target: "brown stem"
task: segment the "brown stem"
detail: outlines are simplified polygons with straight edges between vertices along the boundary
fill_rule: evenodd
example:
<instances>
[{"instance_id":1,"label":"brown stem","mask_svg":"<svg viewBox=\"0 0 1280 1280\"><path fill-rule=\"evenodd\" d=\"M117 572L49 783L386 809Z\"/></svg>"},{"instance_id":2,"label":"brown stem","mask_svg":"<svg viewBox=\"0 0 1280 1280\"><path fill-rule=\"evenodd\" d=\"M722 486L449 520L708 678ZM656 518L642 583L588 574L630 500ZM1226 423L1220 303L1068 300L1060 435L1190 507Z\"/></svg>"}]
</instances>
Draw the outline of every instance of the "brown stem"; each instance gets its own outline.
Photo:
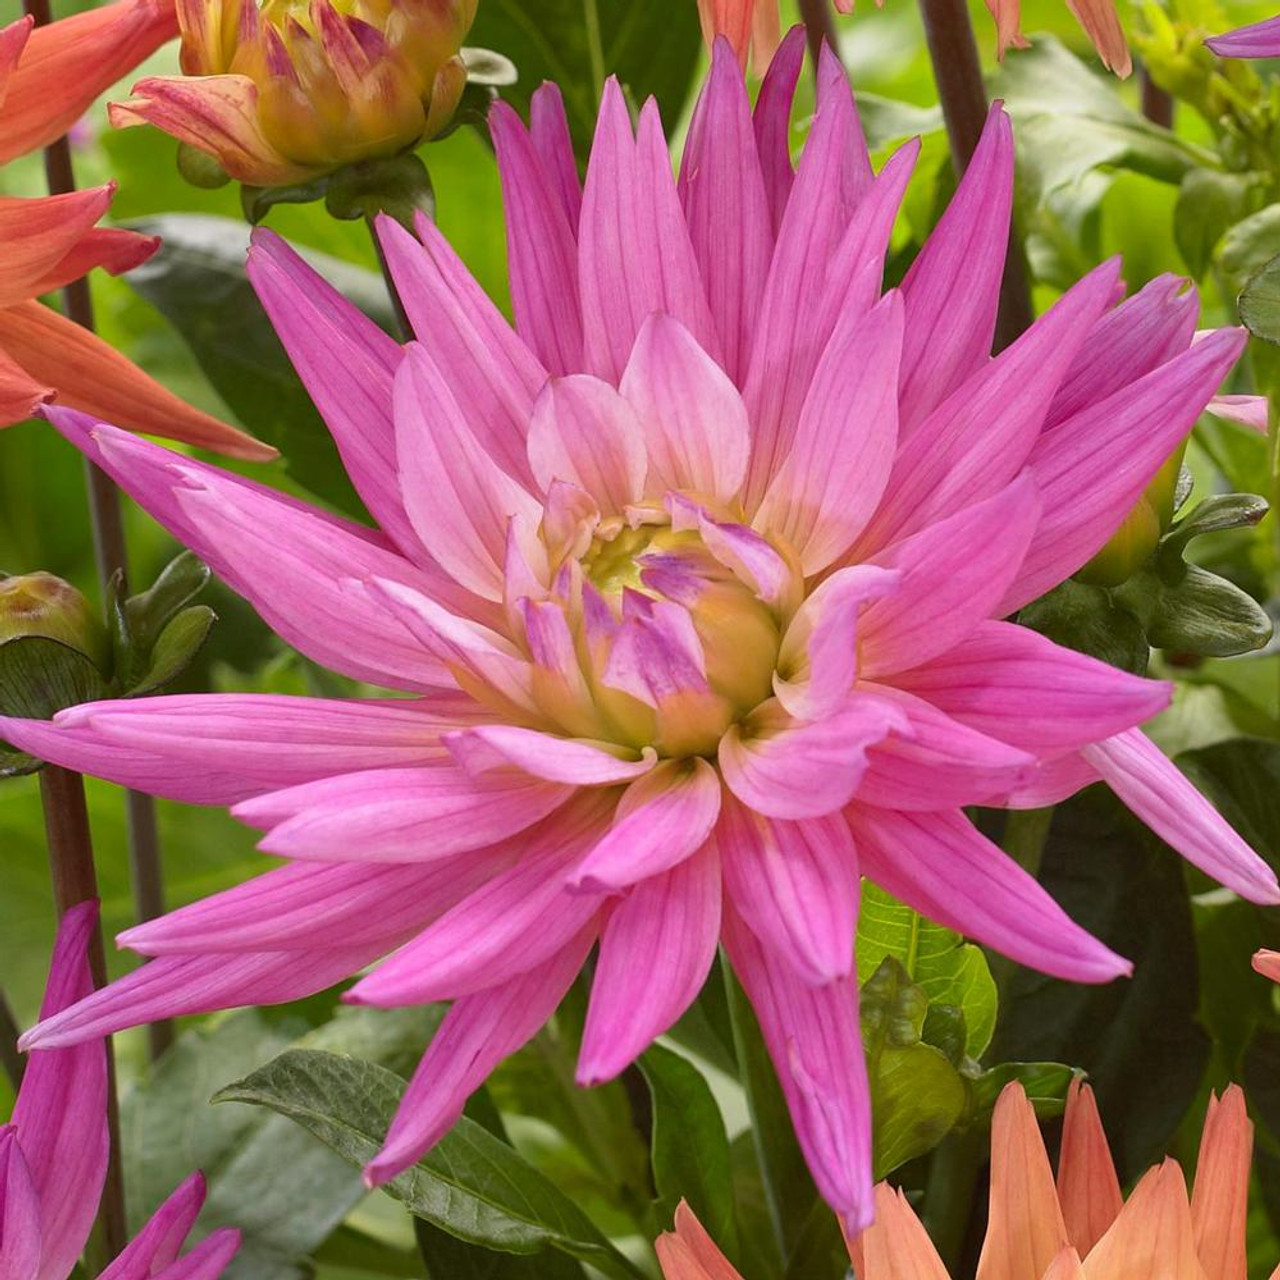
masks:
<instances>
[{"instance_id":1,"label":"brown stem","mask_svg":"<svg viewBox=\"0 0 1280 1280\"><path fill-rule=\"evenodd\" d=\"M86 457L84 466L98 580L103 592L117 571L122 575L122 588L127 589L128 565L119 491L109 476ZM143 922L163 912L163 893L154 802L150 796L129 792L126 799L128 820L128 849L138 917ZM47 146L43 156L48 190L56 196L77 189L69 141L65 135ZM91 331L95 328L93 306L87 277L69 283L63 290L64 312L69 319ZM153 1024L149 1031L152 1056L158 1056L173 1039L172 1022ZM52 18L49 0L24 0L24 12L34 17L37 26L51 22Z\"/></svg>"},{"instance_id":2,"label":"brown stem","mask_svg":"<svg viewBox=\"0 0 1280 1280\"><path fill-rule=\"evenodd\" d=\"M396 336L401 343L412 342L414 335L413 327L406 312L379 237L373 216L367 216L365 221L394 314L398 331Z\"/></svg>"},{"instance_id":3,"label":"brown stem","mask_svg":"<svg viewBox=\"0 0 1280 1280\"><path fill-rule=\"evenodd\" d=\"M4 991L0 990L0 1061L14 1091L20 1088L25 1068L25 1057L17 1050L17 1042L20 1032L19 1026Z\"/></svg>"},{"instance_id":4,"label":"brown stem","mask_svg":"<svg viewBox=\"0 0 1280 1280\"><path fill-rule=\"evenodd\" d=\"M799 0L799 11L806 30L809 50L815 70L821 48L825 42L834 52L838 50L833 16L829 0Z\"/></svg>"},{"instance_id":5,"label":"brown stem","mask_svg":"<svg viewBox=\"0 0 1280 1280\"><path fill-rule=\"evenodd\" d=\"M60 919L74 905L99 897L83 779L79 774L48 764L40 772L40 786L56 909ZM99 1230L107 1262L119 1255L127 1241L113 1044L108 1036L104 1045L108 1063L107 1119L110 1138L108 1171L99 1209ZM89 961L95 987L105 986L106 970L101 926L95 929L89 948Z\"/></svg>"},{"instance_id":6,"label":"brown stem","mask_svg":"<svg viewBox=\"0 0 1280 1280\"><path fill-rule=\"evenodd\" d=\"M1140 72L1141 106L1143 115L1150 121L1167 129L1172 128L1174 112L1174 100L1168 92L1155 83L1144 66Z\"/></svg>"},{"instance_id":7,"label":"brown stem","mask_svg":"<svg viewBox=\"0 0 1280 1280\"><path fill-rule=\"evenodd\" d=\"M976 42L966 0L919 0L925 33L957 177L962 175L979 141L989 106L983 82ZM1009 245L1002 283L995 341L996 350L1004 348L1028 327L1034 319L1024 257L1015 229L1011 224Z\"/></svg>"}]
</instances>

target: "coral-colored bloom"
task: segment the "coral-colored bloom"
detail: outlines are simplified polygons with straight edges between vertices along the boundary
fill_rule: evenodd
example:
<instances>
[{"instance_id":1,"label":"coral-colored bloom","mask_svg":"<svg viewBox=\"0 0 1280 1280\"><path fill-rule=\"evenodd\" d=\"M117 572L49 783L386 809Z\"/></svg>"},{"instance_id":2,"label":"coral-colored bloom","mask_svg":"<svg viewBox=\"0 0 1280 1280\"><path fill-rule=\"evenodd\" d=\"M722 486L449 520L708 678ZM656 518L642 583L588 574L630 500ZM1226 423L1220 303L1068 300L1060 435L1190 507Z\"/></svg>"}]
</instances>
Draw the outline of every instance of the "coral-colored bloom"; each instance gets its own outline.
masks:
<instances>
[{"instance_id":1,"label":"coral-colored bloom","mask_svg":"<svg viewBox=\"0 0 1280 1280\"><path fill-rule=\"evenodd\" d=\"M72 1047L35 1051L30 1057L9 1124L0 1125L0 1275L6 1280L62 1280L71 1274L93 1226L107 1172L109 1149L107 1118L107 1059L102 1041L94 1038ZM178 1255L205 1198L204 1179L197 1173L180 1186L101 1276L99 1280L217 1280L236 1252L241 1238L236 1230L217 1230L179 1260ZM87 949L97 921L97 902L86 902L68 911L59 928L41 1017L54 1016L93 991Z\"/></svg>"},{"instance_id":2,"label":"coral-colored bloom","mask_svg":"<svg viewBox=\"0 0 1280 1280\"><path fill-rule=\"evenodd\" d=\"M1280 982L1280 952L1265 949L1261 949L1252 957L1252 966L1256 972L1276 982Z\"/></svg>"},{"instance_id":3,"label":"coral-colored bloom","mask_svg":"<svg viewBox=\"0 0 1280 1280\"><path fill-rule=\"evenodd\" d=\"M989 1223L977 1271L977 1280L1133 1280L1139 1276L1173 1280L1246 1280L1246 1223L1252 1135L1242 1092L1234 1085L1209 1104L1191 1198L1179 1165L1170 1158L1148 1172L1124 1202L1091 1089L1075 1082L1069 1094L1056 1183L1033 1110L1020 1084L1012 1083L1002 1093L993 1118ZM875 1190L876 1223L849 1243L858 1280L950 1280L949 1273L903 1193L882 1182ZM675 1215L675 1231L659 1237L656 1246L665 1280L741 1280L690 1210L683 1202Z\"/></svg>"},{"instance_id":4,"label":"coral-colored bloom","mask_svg":"<svg viewBox=\"0 0 1280 1280\"><path fill-rule=\"evenodd\" d=\"M1166 704L1169 692L1000 620L1076 571L1105 543L1208 401L1244 345L1235 329L1191 345L1194 306L1159 282L1116 307L1117 264L1097 268L999 357L990 354L1011 207L1013 144L1008 118L996 109L957 195L899 288L880 295L886 248L919 143L908 144L874 175L846 79L829 54L821 64L819 109L798 173L787 156L787 125L804 39L793 32L772 66L754 120L733 51L720 43L676 183L654 104L633 131L619 87L607 85L584 191L579 187L559 95L540 91L529 131L502 105L491 118L507 198L514 332L432 225L381 224L382 243L418 340L404 351L268 233L257 234L249 272L380 529L361 528L61 409L48 417L307 655L354 678L417 693L416 702L186 696L86 705L47 722L0 721L0 737L45 758L185 801L232 805L290 865L121 936L156 961L33 1031L30 1045L61 1043L180 1011L289 1000L338 981L394 950L347 998L380 1006L453 999L369 1177L379 1183L409 1165L455 1121L469 1093L548 1018L594 945L600 945L578 1076L584 1084L612 1078L690 1005L722 940L757 1013L819 1188L853 1231L871 1215L869 1135L853 948L861 873L936 919L1049 974L1096 983L1128 970L965 818L966 804L1044 804L1101 776L1187 858L1251 899L1277 901L1276 878L1136 727Z\"/></svg>"},{"instance_id":5,"label":"coral-colored bloom","mask_svg":"<svg viewBox=\"0 0 1280 1280\"><path fill-rule=\"evenodd\" d=\"M458 50L474 18L477 0L266 0L260 10L256 0L178 0L184 76L145 78L134 87L135 98L110 107L111 122L120 127L150 123L214 157L230 176L250 184L268 186L301 182L355 161L391 156L439 133L452 119L468 75Z\"/></svg>"}]
</instances>

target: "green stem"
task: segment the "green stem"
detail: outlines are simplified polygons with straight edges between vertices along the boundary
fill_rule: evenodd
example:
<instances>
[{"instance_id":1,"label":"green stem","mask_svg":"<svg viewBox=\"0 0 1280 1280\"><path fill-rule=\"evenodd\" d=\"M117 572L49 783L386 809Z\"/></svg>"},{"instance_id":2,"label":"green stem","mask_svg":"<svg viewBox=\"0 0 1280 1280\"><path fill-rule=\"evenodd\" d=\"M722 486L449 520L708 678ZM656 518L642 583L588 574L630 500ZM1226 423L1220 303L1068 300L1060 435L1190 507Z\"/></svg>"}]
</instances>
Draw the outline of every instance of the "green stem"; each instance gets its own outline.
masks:
<instances>
[{"instance_id":1,"label":"green stem","mask_svg":"<svg viewBox=\"0 0 1280 1280\"><path fill-rule=\"evenodd\" d=\"M25 1067L25 1059L17 1049L17 1042L20 1032L19 1026L4 991L0 989L0 1061L14 1091L20 1089Z\"/></svg>"}]
</instances>

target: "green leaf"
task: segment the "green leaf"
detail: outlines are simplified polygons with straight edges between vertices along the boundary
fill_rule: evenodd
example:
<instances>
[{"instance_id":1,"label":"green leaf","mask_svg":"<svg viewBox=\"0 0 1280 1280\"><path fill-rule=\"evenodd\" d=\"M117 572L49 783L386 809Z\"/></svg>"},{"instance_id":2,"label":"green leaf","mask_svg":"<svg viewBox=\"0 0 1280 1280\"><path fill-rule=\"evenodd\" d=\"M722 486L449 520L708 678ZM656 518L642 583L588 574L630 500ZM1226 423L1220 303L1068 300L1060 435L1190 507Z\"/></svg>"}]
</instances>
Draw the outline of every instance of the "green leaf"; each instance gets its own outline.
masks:
<instances>
[{"instance_id":1,"label":"green leaf","mask_svg":"<svg viewBox=\"0 0 1280 1280\"><path fill-rule=\"evenodd\" d=\"M1194 278L1199 279L1209 267L1215 249L1225 233L1245 215L1252 182L1246 175L1224 173L1210 169L1196 168L1188 171L1182 181L1174 214L1174 234L1178 249Z\"/></svg>"},{"instance_id":2,"label":"green leaf","mask_svg":"<svg viewBox=\"0 0 1280 1280\"><path fill-rule=\"evenodd\" d=\"M1161 555L1175 552L1179 555L1192 539L1211 533L1232 529L1256 526L1270 510L1266 498L1254 494L1231 493L1210 496L1199 503L1183 518L1175 523L1160 542Z\"/></svg>"},{"instance_id":3,"label":"green leaf","mask_svg":"<svg viewBox=\"0 0 1280 1280\"><path fill-rule=\"evenodd\" d=\"M733 1213L732 1176L729 1140L719 1108L706 1080L690 1061L656 1044L644 1053L638 1062L650 1089L653 1107L652 1167L661 1203L658 1210L660 1223L668 1223L680 1199L686 1199L704 1226L731 1258L737 1254L736 1228Z\"/></svg>"},{"instance_id":4,"label":"green leaf","mask_svg":"<svg viewBox=\"0 0 1280 1280\"><path fill-rule=\"evenodd\" d=\"M637 105L651 94L657 98L667 130L673 129L681 116L702 51L697 8L683 3L673 6L655 4L650 0L540 0L535 12L525 0L485 0L478 10L468 41L500 52L516 64L518 83L503 89L502 96L527 116L530 97L543 81L555 81L563 93L572 135L580 158L585 159L590 147L603 79L614 74Z\"/></svg>"},{"instance_id":5,"label":"green leaf","mask_svg":"<svg viewBox=\"0 0 1280 1280\"><path fill-rule=\"evenodd\" d=\"M209 569L190 551L182 551L168 563L148 590L128 598L124 605L130 633L136 644L145 649L153 645L168 622L208 584L211 576Z\"/></svg>"},{"instance_id":6,"label":"green leaf","mask_svg":"<svg viewBox=\"0 0 1280 1280\"><path fill-rule=\"evenodd\" d=\"M182 610L166 625L152 648L147 669L138 681L126 691L133 697L154 692L177 678L195 658L204 644L217 618L213 610L203 605L194 605Z\"/></svg>"},{"instance_id":7,"label":"green leaf","mask_svg":"<svg viewBox=\"0 0 1280 1280\"><path fill-rule=\"evenodd\" d=\"M581 1264L566 1254L545 1251L532 1255L495 1251L462 1241L421 1218L414 1217L413 1223L420 1254L426 1264L430 1280L583 1280Z\"/></svg>"},{"instance_id":8,"label":"green leaf","mask_svg":"<svg viewBox=\"0 0 1280 1280\"><path fill-rule=\"evenodd\" d=\"M87 655L61 642L42 636L21 636L0 644L0 713L10 716L37 719L50 719L59 711L82 702L97 700L109 696L109 688L97 666Z\"/></svg>"},{"instance_id":9,"label":"green leaf","mask_svg":"<svg viewBox=\"0 0 1280 1280\"><path fill-rule=\"evenodd\" d=\"M1195 565L1183 565L1184 573L1177 585L1164 585L1157 595L1146 633L1152 646L1178 653L1225 657L1262 648L1272 636L1272 623L1266 612L1251 596L1231 582Z\"/></svg>"},{"instance_id":10,"label":"green leaf","mask_svg":"<svg viewBox=\"0 0 1280 1280\"><path fill-rule=\"evenodd\" d=\"M1013 1081L1021 1083L1038 1116L1043 1120L1062 1115L1070 1082L1080 1073L1070 1066L1058 1063L1037 1063L1007 1062L985 1071L970 1080L972 1102L976 1119L989 1116L1002 1090Z\"/></svg>"},{"instance_id":11,"label":"green leaf","mask_svg":"<svg viewBox=\"0 0 1280 1280\"><path fill-rule=\"evenodd\" d=\"M530 1164L476 1123L465 1117L417 1164L386 1185L387 1192L404 1203L410 1211L466 1242L513 1253L531 1254L550 1247L587 1262L606 1275L621 1280L637 1280L643 1274L610 1244L580 1209ZM313 1050L290 1050L216 1095L215 1102L241 1102L268 1107L300 1124L354 1165L363 1167L379 1150L404 1091L404 1081L383 1068L361 1060Z\"/></svg>"},{"instance_id":12,"label":"green leaf","mask_svg":"<svg viewBox=\"0 0 1280 1280\"><path fill-rule=\"evenodd\" d=\"M925 919L869 881L864 881L856 947L860 982L866 983L887 956L900 961L912 981L926 993L930 1004L953 1005L963 1013L966 1036L965 1051L973 1058L980 1058L990 1042L996 1022L998 992L981 948L964 942L960 935Z\"/></svg>"},{"instance_id":13,"label":"green leaf","mask_svg":"<svg viewBox=\"0 0 1280 1280\"><path fill-rule=\"evenodd\" d=\"M332 438L298 378L244 272L249 229L232 219L175 214L131 223L134 230L163 237L162 251L127 276L128 283L172 323L192 350L204 373L244 427L281 450L290 474L313 493L349 514L360 516L364 511L345 473ZM393 323L381 280L371 272L314 253L306 256L330 282L389 329Z\"/></svg>"},{"instance_id":14,"label":"green leaf","mask_svg":"<svg viewBox=\"0 0 1280 1280\"><path fill-rule=\"evenodd\" d=\"M1238 300L1240 318L1252 334L1269 342L1280 344L1280 255L1270 259L1250 276Z\"/></svg>"}]
</instances>

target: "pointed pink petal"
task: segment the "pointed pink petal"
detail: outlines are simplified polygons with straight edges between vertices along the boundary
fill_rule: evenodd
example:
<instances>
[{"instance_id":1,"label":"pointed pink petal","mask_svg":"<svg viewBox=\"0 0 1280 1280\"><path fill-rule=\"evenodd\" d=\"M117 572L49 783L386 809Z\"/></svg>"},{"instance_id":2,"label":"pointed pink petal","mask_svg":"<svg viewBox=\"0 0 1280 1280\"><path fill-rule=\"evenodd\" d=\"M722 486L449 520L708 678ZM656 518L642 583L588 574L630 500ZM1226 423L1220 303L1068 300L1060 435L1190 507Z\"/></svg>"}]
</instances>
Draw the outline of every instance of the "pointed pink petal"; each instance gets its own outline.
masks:
<instances>
[{"instance_id":1,"label":"pointed pink petal","mask_svg":"<svg viewBox=\"0 0 1280 1280\"><path fill-rule=\"evenodd\" d=\"M789 716L779 702L771 700L758 707L745 722L731 726L720 742L718 759L726 784L742 802L760 814L791 820L820 817L843 808L859 790L869 760L868 751L896 729L907 731L906 717L885 699L850 696L841 709L821 720L799 721Z\"/></svg>"},{"instance_id":2,"label":"pointed pink petal","mask_svg":"<svg viewBox=\"0 0 1280 1280\"><path fill-rule=\"evenodd\" d=\"M400 484L408 517L422 544L461 586L487 600L502 600L508 523L514 518L533 531L541 520L542 505L486 453L444 376L422 346L411 344L396 376L393 399Z\"/></svg>"},{"instance_id":3,"label":"pointed pink petal","mask_svg":"<svg viewBox=\"0 0 1280 1280\"><path fill-rule=\"evenodd\" d=\"M1038 769L1031 778L1021 783L1008 795L991 803L1012 809L1033 809L1049 807L1062 802L1086 787L1100 780L1101 775L1077 753L1073 752L1049 760L1041 761Z\"/></svg>"},{"instance_id":4,"label":"pointed pink petal","mask_svg":"<svg viewBox=\"0 0 1280 1280\"><path fill-rule=\"evenodd\" d=\"M611 911L603 928L576 1075L578 1085L592 1085L614 1078L687 1010L707 978L719 941L721 910L720 862L714 847L706 846L670 870L637 883Z\"/></svg>"},{"instance_id":5,"label":"pointed pink petal","mask_svg":"<svg viewBox=\"0 0 1280 1280\"><path fill-rule=\"evenodd\" d=\"M548 1020L578 974L595 940L596 929L591 925L553 955L517 977L455 1001L427 1049L405 1093L381 1150L365 1170L365 1182L372 1187L386 1182L420 1159L457 1121L469 1096L483 1083L498 1062L524 1045Z\"/></svg>"},{"instance_id":6,"label":"pointed pink petal","mask_svg":"<svg viewBox=\"0 0 1280 1280\"><path fill-rule=\"evenodd\" d=\"M786 608L789 598L798 593L800 584L794 566L767 539L744 525L715 519L699 502L668 492L664 504L672 517L672 526L677 532L696 529L707 552L722 565L729 569L764 602L781 610Z\"/></svg>"},{"instance_id":7,"label":"pointed pink petal","mask_svg":"<svg viewBox=\"0 0 1280 1280\"><path fill-rule=\"evenodd\" d=\"M689 490L728 502L735 497L744 480L750 449L750 426L741 396L724 372L700 347L680 322L657 312L643 324L621 381L620 391L639 419L648 455L648 491Z\"/></svg>"},{"instance_id":8,"label":"pointed pink petal","mask_svg":"<svg viewBox=\"0 0 1280 1280\"><path fill-rule=\"evenodd\" d=\"M0 1126L0 1275L18 1280L39 1280L42 1242L41 1203L18 1142L17 1131L11 1124ZM96 1212L96 1196L88 1207ZM77 1257L84 1241L80 1241L75 1248Z\"/></svg>"},{"instance_id":9,"label":"pointed pink petal","mask_svg":"<svg viewBox=\"0 0 1280 1280\"><path fill-rule=\"evenodd\" d=\"M736 382L744 378L773 247L773 230L747 93L739 66L726 42L720 41L713 50L712 69L695 110L682 160L679 188L694 251L725 354L727 374Z\"/></svg>"},{"instance_id":10,"label":"pointed pink petal","mask_svg":"<svg viewBox=\"0 0 1280 1280\"><path fill-rule=\"evenodd\" d=\"M534 398L548 376L547 371L490 300L437 228L427 218L416 219L417 239L385 214L378 220L378 233L401 299L418 340L448 382L471 430L484 450L509 475L524 482L530 480L524 443Z\"/></svg>"},{"instance_id":11,"label":"pointed pink petal","mask_svg":"<svg viewBox=\"0 0 1280 1280\"><path fill-rule=\"evenodd\" d=\"M1251 962L1252 968L1257 972L1275 982L1280 982L1280 952L1265 949L1261 949L1253 955Z\"/></svg>"},{"instance_id":12,"label":"pointed pink petal","mask_svg":"<svg viewBox=\"0 0 1280 1280\"><path fill-rule=\"evenodd\" d=\"M1127 516L1147 485L1186 435L1242 351L1247 336L1243 330L1220 330L1191 347L1188 351L1109 398L1086 409L1042 436L1028 463L1044 500L1044 515L1020 571L1001 604L1000 614L1012 612L1077 571L1103 546Z\"/></svg>"},{"instance_id":13,"label":"pointed pink petal","mask_svg":"<svg viewBox=\"0 0 1280 1280\"><path fill-rule=\"evenodd\" d=\"M1036 880L975 829L962 812L900 813L857 805L847 811L867 877L929 919L972 938L1028 966L1071 981L1106 982L1131 971L1131 965L1072 922Z\"/></svg>"},{"instance_id":14,"label":"pointed pink petal","mask_svg":"<svg viewBox=\"0 0 1280 1280\"><path fill-rule=\"evenodd\" d=\"M794 179L790 156L790 123L791 109L805 54L805 32L798 25L787 33L773 58L761 85L753 114L753 124L773 230L777 232L781 225Z\"/></svg>"},{"instance_id":15,"label":"pointed pink petal","mask_svg":"<svg viewBox=\"0 0 1280 1280\"><path fill-rule=\"evenodd\" d=\"M218 1280L238 1252L241 1242L241 1232L235 1229L223 1228L213 1232L185 1255L155 1275L153 1280ZM144 1273L138 1280L150 1280L149 1276ZM128 1280L122 1276L119 1280Z\"/></svg>"},{"instance_id":16,"label":"pointed pink petal","mask_svg":"<svg viewBox=\"0 0 1280 1280\"><path fill-rule=\"evenodd\" d=\"M69 1275L91 1230L106 1175L108 1154L107 1115L107 1061L103 1045L91 1042L75 1047L31 1053L12 1115L27 1170L40 1204L42 1247L40 1276ZM88 952L98 919L98 903L90 900L68 910L59 927L41 1011L42 1020L54 1017L93 991Z\"/></svg>"},{"instance_id":17,"label":"pointed pink petal","mask_svg":"<svg viewBox=\"0 0 1280 1280\"><path fill-rule=\"evenodd\" d=\"M901 424L905 438L954 390L986 361L991 349L1008 238L1012 199L1014 154L1012 127L1001 103L992 105L984 131L953 199L904 278L902 287L906 305L906 327L902 360Z\"/></svg>"},{"instance_id":18,"label":"pointed pink petal","mask_svg":"<svg viewBox=\"0 0 1280 1280\"><path fill-rule=\"evenodd\" d=\"M507 104L497 101L489 112L488 119L502 181L507 231L509 275L518 332L552 374L562 375L580 371L583 366L582 318L579 297L576 235L557 184L559 175L548 171L517 114Z\"/></svg>"},{"instance_id":19,"label":"pointed pink petal","mask_svg":"<svg viewBox=\"0 0 1280 1280\"><path fill-rule=\"evenodd\" d=\"M1172 689L1168 683L1140 678L1058 645L1027 628L999 621L982 622L962 644L916 669L894 675L894 687L924 698L944 713L984 733L1042 756L1072 750L1150 719L1168 705Z\"/></svg>"},{"instance_id":20,"label":"pointed pink petal","mask_svg":"<svg viewBox=\"0 0 1280 1280\"><path fill-rule=\"evenodd\" d=\"M543 166L559 195L570 225L576 235L581 207L582 194L573 145L562 94L555 83L545 82L532 94L530 108L530 135Z\"/></svg>"},{"instance_id":21,"label":"pointed pink petal","mask_svg":"<svg viewBox=\"0 0 1280 1280\"><path fill-rule=\"evenodd\" d=\"M1255 58L1269 58L1280 56L1280 16L1278 16L1234 29L1221 35L1208 38L1205 43L1218 57Z\"/></svg>"},{"instance_id":22,"label":"pointed pink petal","mask_svg":"<svg viewBox=\"0 0 1280 1280\"><path fill-rule=\"evenodd\" d=\"M859 896L858 858L848 826L839 815L796 822L767 819L726 796L714 839L720 854L727 893L735 909L764 948L807 984L820 985L848 976L853 970Z\"/></svg>"},{"instance_id":23,"label":"pointed pink petal","mask_svg":"<svg viewBox=\"0 0 1280 1280\"><path fill-rule=\"evenodd\" d=\"M847 1233L853 1235L870 1224L874 1206L871 1178L870 1105L860 1027L856 978L846 977L816 988L800 980L789 966L769 954L731 908L726 908L723 936L731 964L754 1009L789 1108L799 1143L822 1196L839 1216Z\"/></svg>"},{"instance_id":24,"label":"pointed pink petal","mask_svg":"<svg viewBox=\"0 0 1280 1280\"><path fill-rule=\"evenodd\" d=\"M651 772L631 784L620 799L611 828L574 869L569 883L595 893L619 890L665 872L691 856L708 838L719 814L721 786L716 771L708 761L696 757L689 761L664 761Z\"/></svg>"},{"instance_id":25,"label":"pointed pink petal","mask_svg":"<svg viewBox=\"0 0 1280 1280\"><path fill-rule=\"evenodd\" d=\"M1041 519L1041 502L1034 483L1025 474L996 495L952 515L893 545L874 558L874 564L901 572L898 590L869 604L859 616L859 674L871 679L920 665L960 644L993 612L1020 568Z\"/></svg>"},{"instance_id":26,"label":"pointed pink petal","mask_svg":"<svg viewBox=\"0 0 1280 1280\"><path fill-rule=\"evenodd\" d=\"M710 355L719 356L719 345L688 232L679 203L655 103L649 102L641 113L639 136L633 138L627 107L615 78L605 84L585 186L579 235L579 267L587 369L615 384L625 367L638 330L652 311L664 311L681 321Z\"/></svg>"},{"instance_id":27,"label":"pointed pink petal","mask_svg":"<svg viewBox=\"0 0 1280 1280\"><path fill-rule=\"evenodd\" d=\"M898 435L897 400L898 366L903 334L902 295L893 290L866 315L859 306L842 315L814 373L797 425L789 453L770 483L754 519L754 528L782 536L798 552L806 576L815 574L831 565L853 542L874 514L890 472Z\"/></svg>"},{"instance_id":28,"label":"pointed pink petal","mask_svg":"<svg viewBox=\"0 0 1280 1280\"><path fill-rule=\"evenodd\" d=\"M493 725L460 731L446 736L445 745L463 767L475 775L513 765L536 778L586 787L628 782L652 770L656 757L647 747L639 760L627 759L609 745L559 737L520 727Z\"/></svg>"},{"instance_id":29,"label":"pointed pink petal","mask_svg":"<svg viewBox=\"0 0 1280 1280\"><path fill-rule=\"evenodd\" d=\"M1266 397L1253 395L1219 395L1213 397L1206 407L1206 411L1216 416L1248 427L1261 435L1267 435L1269 423L1269 404Z\"/></svg>"},{"instance_id":30,"label":"pointed pink petal","mask_svg":"<svg viewBox=\"0 0 1280 1280\"><path fill-rule=\"evenodd\" d=\"M142 1229L100 1276L98 1280L130 1280L134 1277L147 1278L159 1274L176 1260L195 1222L206 1196L206 1184L203 1176L198 1172L188 1177L160 1206Z\"/></svg>"},{"instance_id":31,"label":"pointed pink petal","mask_svg":"<svg viewBox=\"0 0 1280 1280\"><path fill-rule=\"evenodd\" d=\"M1244 841L1153 742L1138 729L1130 729L1099 743L1084 747L1082 755L1096 769L1117 795L1147 826L1197 867L1250 901L1271 904L1280 902L1280 892L1274 871Z\"/></svg>"},{"instance_id":32,"label":"pointed pink petal","mask_svg":"<svg viewBox=\"0 0 1280 1280\"><path fill-rule=\"evenodd\" d=\"M644 496L647 463L643 429L632 406L611 385L596 378L581 374L549 381L535 403L528 441L530 468L545 493L555 480L575 484L590 495L604 514L620 514L624 508Z\"/></svg>"}]
</instances>

